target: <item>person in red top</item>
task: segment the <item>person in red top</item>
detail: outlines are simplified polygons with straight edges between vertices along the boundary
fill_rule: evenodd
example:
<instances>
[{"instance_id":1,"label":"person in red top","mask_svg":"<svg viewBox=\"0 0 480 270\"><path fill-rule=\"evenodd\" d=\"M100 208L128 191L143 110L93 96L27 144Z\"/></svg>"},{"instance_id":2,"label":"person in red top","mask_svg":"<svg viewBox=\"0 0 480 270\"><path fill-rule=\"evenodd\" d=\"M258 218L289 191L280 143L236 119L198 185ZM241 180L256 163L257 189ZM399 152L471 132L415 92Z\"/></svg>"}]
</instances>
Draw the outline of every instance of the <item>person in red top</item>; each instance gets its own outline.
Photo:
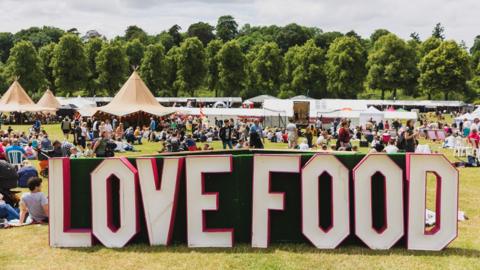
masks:
<instances>
[{"instance_id":1,"label":"person in red top","mask_svg":"<svg viewBox=\"0 0 480 270\"><path fill-rule=\"evenodd\" d=\"M337 146L337 150L345 150L349 151L351 148L350 140L351 138L349 128L349 124L347 120L343 120L341 123L341 126L338 132Z\"/></svg>"},{"instance_id":2,"label":"person in red top","mask_svg":"<svg viewBox=\"0 0 480 270\"><path fill-rule=\"evenodd\" d=\"M468 136L468 140L472 145L474 148L478 149L479 145L480 137L477 130L476 129L472 129L470 132L470 134Z\"/></svg>"},{"instance_id":3,"label":"person in red top","mask_svg":"<svg viewBox=\"0 0 480 270\"><path fill-rule=\"evenodd\" d=\"M0 141L0 160L6 160L6 148L8 145L8 139L3 139L3 141Z\"/></svg>"},{"instance_id":4,"label":"person in red top","mask_svg":"<svg viewBox=\"0 0 480 270\"><path fill-rule=\"evenodd\" d=\"M389 130L390 128L390 126L388 120L385 120L384 129L385 130Z\"/></svg>"}]
</instances>

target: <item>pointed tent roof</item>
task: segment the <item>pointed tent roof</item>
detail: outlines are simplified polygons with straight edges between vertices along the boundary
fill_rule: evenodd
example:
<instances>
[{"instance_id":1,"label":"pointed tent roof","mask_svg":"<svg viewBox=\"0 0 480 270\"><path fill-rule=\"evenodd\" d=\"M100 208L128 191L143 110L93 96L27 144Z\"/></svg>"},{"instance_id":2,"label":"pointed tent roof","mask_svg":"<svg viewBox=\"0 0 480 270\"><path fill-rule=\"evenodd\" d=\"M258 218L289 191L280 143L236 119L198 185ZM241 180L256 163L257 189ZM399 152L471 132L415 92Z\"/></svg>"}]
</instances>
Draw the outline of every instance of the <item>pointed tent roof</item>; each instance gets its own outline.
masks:
<instances>
[{"instance_id":1,"label":"pointed tent roof","mask_svg":"<svg viewBox=\"0 0 480 270\"><path fill-rule=\"evenodd\" d=\"M11 85L7 91L5 93L0 100L0 104L19 105L25 105L29 104L30 105L35 104L17 80L15 80Z\"/></svg>"},{"instance_id":2,"label":"pointed tent roof","mask_svg":"<svg viewBox=\"0 0 480 270\"><path fill-rule=\"evenodd\" d=\"M365 113L376 114L383 114L383 112L382 112L376 108L372 106L368 107L367 110L365 110Z\"/></svg>"},{"instance_id":3,"label":"pointed tent roof","mask_svg":"<svg viewBox=\"0 0 480 270\"><path fill-rule=\"evenodd\" d=\"M54 95L50 89L47 89L43 95L37 103L37 105L45 107L48 107L58 109L62 106L61 105Z\"/></svg>"},{"instance_id":4,"label":"pointed tent roof","mask_svg":"<svg viewBox=\"0 0 480 270\"><path fill-rule=\"evenodd\" d=\"M16 79L5 93L0 100L0 112L15 112L13 111L21 112L34 112L47 111L51 111L51 108L40 106L34 103L32 99L31 99L23 88Z\"/></svg>"},{"instance_id":5,"label":"pointed tent roof","mask_svg":"<svg viewBox=\"0 0 480 270\"><path fill-rule=\"evenodd\" d=\"M254 103L262 103L266 100L269 99L278 100L279 98L269 95L263 94L265 95L262 95L256 96L246 100Z\"/></svg>"},{"instance_id":6,"label":"pointed tent roof","mask_svg":"<svg viewBox=\"0 0 480 270\"><path fill-rule=\"evenodd\" d=\"M310 97L305 95L296 95L298 96L291 97L290 100L312 100L314 99Z\"/></svg>"},{"instance_id":7,"label":"pointed tent roof","mask_svg":"<svg viewBox=\"0 0 480 270\"><path fill-rule=\"evenodd\" d=\"M99 107L97 112L102 112L118 116L123 116L142 111L153 115L162 116L170 114L175 112L175 109L165 107L159 104L159 103L145 84L136 71L134 71L129 78L121 88L110 103L105 106Z\"/></svg>"}]
</instances>

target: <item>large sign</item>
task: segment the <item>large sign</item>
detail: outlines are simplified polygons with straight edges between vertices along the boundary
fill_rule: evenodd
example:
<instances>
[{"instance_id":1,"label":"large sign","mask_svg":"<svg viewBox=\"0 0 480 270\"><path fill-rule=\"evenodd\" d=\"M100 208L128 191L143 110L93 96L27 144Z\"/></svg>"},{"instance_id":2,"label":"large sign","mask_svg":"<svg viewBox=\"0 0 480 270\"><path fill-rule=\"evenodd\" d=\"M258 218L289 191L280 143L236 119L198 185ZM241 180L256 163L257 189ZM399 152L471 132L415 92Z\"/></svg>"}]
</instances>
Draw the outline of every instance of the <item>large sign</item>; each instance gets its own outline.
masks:
<instances>
[{"instance_id":1,"label":"large sign","mask_svg":"<svg viewBox=\"0 0 480 270\"><path fill-rule=\"evenodd\" d=\"M250 243L252 247L267 248L270 243L288 242L293 243L309 242L318 249L332 249L344 243L357 243L373 249L388 249L398 244L412 250L441 250L457 237L458 188L459 180L458 172L443 155L404 154L390 155L328 154L264 152L243 151L211 155L165 156L146 158L75 159L59 158L49 160L50 240L51 247L87 247L100 243L107 247L120 248L131 242L145 242L151 245L168 245L173 242L187 243L189 247L232 247L237 242ZM435 201L436 223L433 228L425 228L426 191L427 173L437 176Z\"/></svg>"}]
</instances>

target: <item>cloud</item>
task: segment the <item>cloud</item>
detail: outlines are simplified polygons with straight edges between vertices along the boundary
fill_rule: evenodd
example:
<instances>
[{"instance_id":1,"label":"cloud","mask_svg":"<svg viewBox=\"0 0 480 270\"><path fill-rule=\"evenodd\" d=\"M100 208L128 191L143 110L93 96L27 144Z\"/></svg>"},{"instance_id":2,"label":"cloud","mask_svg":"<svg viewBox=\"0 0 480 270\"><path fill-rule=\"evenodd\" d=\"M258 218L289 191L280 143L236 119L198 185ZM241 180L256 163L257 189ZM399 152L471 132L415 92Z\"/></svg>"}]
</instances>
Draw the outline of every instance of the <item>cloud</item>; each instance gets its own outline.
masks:
<instances>
[{"instance_id":1,"label":"cloud","mask_svg":"<svg viewBox=\"0 0 480 270\"><path fill-rule=\"evenodd\" d=\"M234 16L239 24L249 23L253 25L285 25L292 22L321 28L325 31L345 31L353 30L367 38L375 29L385 28L406 39L412 31L418 32L424 40L430 35L433 27L439 21L446 27L446 37L458 40L464 40L470 45L477 34L480 18L477 14L480 9L480 1L474 0L407 0L401 1L379 0L360 1L356 0L324 0L320 1L308 0L159 0L44 0L0 0L0 10L4 10L0 31L15 31L32 26L52 25L67 29L75 27L84 32L93 28L110 37L122 34L128 25L138 25L150 33L158 33L174 24L179 24L185 31L191 23L202 21L215 25L219 16L229 14Z\"/></svg>"}]
</instances>

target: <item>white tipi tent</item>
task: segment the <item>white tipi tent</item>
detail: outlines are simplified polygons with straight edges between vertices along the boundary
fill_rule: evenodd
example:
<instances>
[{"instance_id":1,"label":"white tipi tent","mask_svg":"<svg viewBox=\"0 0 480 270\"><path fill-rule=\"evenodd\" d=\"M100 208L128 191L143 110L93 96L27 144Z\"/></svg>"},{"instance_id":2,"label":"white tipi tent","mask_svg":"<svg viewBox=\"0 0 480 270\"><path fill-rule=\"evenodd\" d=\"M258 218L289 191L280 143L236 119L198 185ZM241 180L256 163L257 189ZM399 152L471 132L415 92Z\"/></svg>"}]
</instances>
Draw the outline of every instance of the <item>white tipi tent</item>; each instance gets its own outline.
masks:
<instances>
[{"instance_id":1,"label":"white tipi tent","mask_svg":"<svg viewBox=\"0 0 480 270\"><path fill-rule=\"evenodd\" d=\"M15 80L0 100L0 112L34 112L51 111L56 109L46 107L35 104L17 80Z\"/></svg>"},{"instance_id":2,"label":"white tipi tent","mask_svg":"<svg viewBox=\"0 0 480 270\"><path fill-rule=\"evenodd\" d=\"M47 89L43 95L37 103L37 105L44 107L48 107L57 110L61 107L61 105L50 89Z\"/></svg>"},{"instance_id":3,"label":"white tipi tent","mask_svg":"<svg viewBox=\"0 0 480 270\"><path fill-rule=\"evenodd\" d=\"M97 109L97 113L101 112L117 116L124 116L140 112L158 116L164 116L176 112L175 108L170 108L160 105L151 92L140 77L136 71L134 71L110 103L105 106L99 107Z\"/></svg>"}]
</instances>

